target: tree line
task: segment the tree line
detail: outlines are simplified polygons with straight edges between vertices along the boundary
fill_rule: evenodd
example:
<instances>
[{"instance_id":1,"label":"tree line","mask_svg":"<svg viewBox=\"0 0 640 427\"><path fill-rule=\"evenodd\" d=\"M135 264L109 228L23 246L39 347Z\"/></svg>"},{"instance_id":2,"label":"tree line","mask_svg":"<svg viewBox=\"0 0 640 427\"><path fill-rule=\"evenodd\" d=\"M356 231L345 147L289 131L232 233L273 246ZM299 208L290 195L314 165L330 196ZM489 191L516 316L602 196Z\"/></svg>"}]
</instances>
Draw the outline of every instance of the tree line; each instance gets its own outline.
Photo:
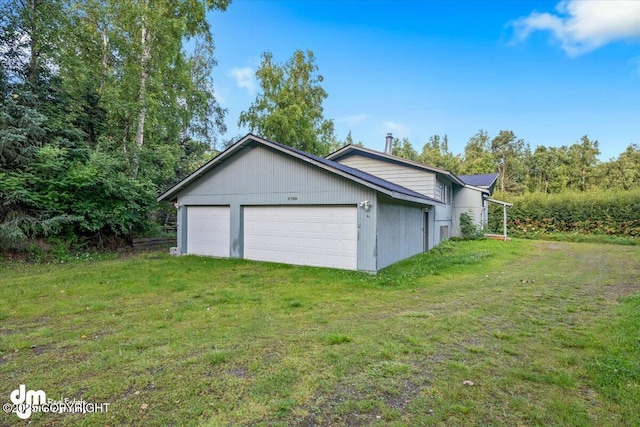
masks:
<instances>
[{"instance_id":1,"label":"tree line","mask_svg":"<svg viewBox=\"0 0 640 427\"><path fill-rule=\"evenodd\" d=\"M434 135L423 145L421 153L416 150L408 139L394 139L392 153L399 156L451 171L458 175L500 173L496 188L500 191L514 195L526 193L542 193L553 194L568 191L586 191L594 189L605 189L628 190L640 188L640 144L631 144L617 158L606 161L599 161L599 143L585 135L573 144L559 147L548 147L541 145L532 150L529 144L519 138L510 130L502 130L492 139L484 129L471 137L465 146L463 154L452 154L447 136Z\"/></svg>"},{"instance_id":2,"label":"tree line","mask_svg":"<svg viewBox=\"0 0 640 427\"><path fill-rule=\"evenodd\" d=\"M157 211L155 200L157 192L180 179L210 155L217 136L225 131L225 111L215 100L210 72L216 63L213 55L214 45L206 15L211 10L225 10L230 0L164 0L125 2L117 0L0 0L0 245L6 247L32 236L55 234L101 240L104 236L127 235L153 226L150 215Z\"/></svg>"},{"instance_id":3,"label":"tree line","mask_svg":"<svg viewBox=\"0 0 640 427\"><path fill-rule=\"evenodd\" d=\"M469 139L462 154L455 154L450 150L448 136L432 135L419 153L407 138L394 139L392 149L394 155L448 170L460 175L499 173L498 191L514 195L533 192L556 193L567 191L585 191L595 188L604 188L628 190L640 187L640 145L632 144L617 158L602 163L599 159L599 143L585 135L577 142L559 147L548 147L541 145L532 150L530 145L510 130L504 130L492 137L483 129ZM274 63L272 54L268 52L264 54L256 75L261 91L247 111L242 113L238 124L246 127L264 137L319 155L325 155L347 144L355 144L350 131L344 140L336 139L333 121L324 118L322 104L328 95L322 87L323 77L319 72L313 52L297 50L290 59L282 64Z\"/></svg>"},{"instance_id":4,"label":"tree line","mask_svg":"<svg viewBox=\"0 0 640 427\"><path fill-rule=\"evenodd\" d=\"M157 194L183 178L237 138L222 142L219 137L226 132L225 111L217 102L210 73L216 64L213 39L206 14L213 10L225 11L231 0L138 0L130 3L117 0L0 0L0 248L17 247L29 237L58 235L69 241L103 243L107 238L159 231L158 223L172 215L172 207L161 207L155 201ZM511 131L503 131L492 138L483 130L469 139L463 154L454 155L449 149L447 136L433 135L418 153L407 139L393 141L394 154L462 174L500 173L500 189L515 194L530 191L557 192L567 189L585 190L594 187L637 188L640 168L640 148L633 144L614 161L598 162L598 142L585 137L573 145L557 148L537 147L534 151ZM324 117L323 102L327 97L313 52L297 50L287 62L276 63L271 52L265 52L256 74L261 89L252 105L240 115L238 124L266 138L322 156L353 141L350 131L345 140L336 138L333 121Z\"/></svg>"}]
</instances>

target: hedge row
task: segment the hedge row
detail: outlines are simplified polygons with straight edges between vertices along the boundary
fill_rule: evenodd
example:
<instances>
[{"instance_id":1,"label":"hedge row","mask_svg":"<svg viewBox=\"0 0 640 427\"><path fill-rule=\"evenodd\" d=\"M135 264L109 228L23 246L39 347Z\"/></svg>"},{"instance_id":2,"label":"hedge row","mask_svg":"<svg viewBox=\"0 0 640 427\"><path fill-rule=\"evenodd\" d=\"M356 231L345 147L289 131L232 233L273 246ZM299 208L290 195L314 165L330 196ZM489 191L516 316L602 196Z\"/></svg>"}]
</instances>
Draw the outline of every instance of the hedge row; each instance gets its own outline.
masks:
<instances>
[{"instance_id":1,"label":"hedge row","mask_svg":"<svg viewBox=\"0 0 640 427\"><path fill-rule=\"evenodd\" d=\"M576 193L546 194L535 193L512 197L505 195L496 195L495 197L515 204L508 212L508 226L510 234L519 235L528 235L544 233L572 233L610 235L630 237L640 237L640 190L624 191L603 191L596 191ZM501 230L503 218L502 206L496 206L492 204L490 208L489 219L489 229L493 231Z\"/></svg>"}]
</instances>

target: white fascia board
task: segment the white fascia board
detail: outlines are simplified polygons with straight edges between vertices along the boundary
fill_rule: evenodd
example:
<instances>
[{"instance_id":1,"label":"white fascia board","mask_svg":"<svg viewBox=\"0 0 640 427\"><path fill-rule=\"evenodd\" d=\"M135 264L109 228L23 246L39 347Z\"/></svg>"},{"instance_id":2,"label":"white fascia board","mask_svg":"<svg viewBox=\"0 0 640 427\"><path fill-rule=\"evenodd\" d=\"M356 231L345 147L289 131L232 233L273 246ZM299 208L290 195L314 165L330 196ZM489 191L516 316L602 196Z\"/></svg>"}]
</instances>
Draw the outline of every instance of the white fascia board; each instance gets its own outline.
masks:
<instances>
[{"instance_id":1,"label":"white fascia board","mask_svg":"<svg viewBox=\"0 0 640 427\"><path fill-rule=\"evenodd\" d=\"M484 188L464 184L464 188L474 189L473 190L479 191L486 194L490 194L489 190Z\"/></svg>"},{"instance_id":2,"label":"white fascia board","mask_svg":"<svg viewBox=\"0 0 640 427\"><path fill-rule=\"evenodd\" d=\"M379 191L384 193L395 199L407 201L417 203L424 205L435 206L446 206L443 203L427 199L424 199L396 192L387 192L380 190Z\"/></svg>"},{"instance_id":3,"label":"white fascia board","mask_svg":"<svg viewBox=\"0 0 640 427\"><path fill-rule=\"evenodd\" d=\"M494 199L489 198L486 200L490 202L508 207L512 207L513 205L512 203L508 203L508 202L501 201Z\"/></svg>"}]
</instances>

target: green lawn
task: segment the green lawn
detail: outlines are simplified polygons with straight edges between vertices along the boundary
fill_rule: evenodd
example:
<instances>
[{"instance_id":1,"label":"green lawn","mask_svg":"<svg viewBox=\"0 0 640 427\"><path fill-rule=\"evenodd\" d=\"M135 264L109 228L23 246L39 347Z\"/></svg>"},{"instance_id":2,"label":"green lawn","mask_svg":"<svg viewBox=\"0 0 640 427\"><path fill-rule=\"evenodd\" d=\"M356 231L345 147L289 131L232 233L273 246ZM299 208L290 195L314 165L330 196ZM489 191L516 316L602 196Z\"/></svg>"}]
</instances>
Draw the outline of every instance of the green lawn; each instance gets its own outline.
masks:
<instances>
[{"instance_id":1,"label":"green lawn","mask_svg":"<svg viewBox=\"0 0 640 427\"><path fill-rule=\"evenodd\" d=\"M83 399L92 403L109 402L108 413L70 414L33 413L31 425L298 425L302 426L351 425L523 425L640 425L640 247L515 240L510 242L486 241L452 243L389 268L375 276L360 273L233 260L150 253L122 258L40 265L9 264L2 267L0 283L0 403L9 402L9 394L20 385L45 391L49 398ZM17 415L0 413L0 426L18 424Z\"/></svg>"}]
</instances>

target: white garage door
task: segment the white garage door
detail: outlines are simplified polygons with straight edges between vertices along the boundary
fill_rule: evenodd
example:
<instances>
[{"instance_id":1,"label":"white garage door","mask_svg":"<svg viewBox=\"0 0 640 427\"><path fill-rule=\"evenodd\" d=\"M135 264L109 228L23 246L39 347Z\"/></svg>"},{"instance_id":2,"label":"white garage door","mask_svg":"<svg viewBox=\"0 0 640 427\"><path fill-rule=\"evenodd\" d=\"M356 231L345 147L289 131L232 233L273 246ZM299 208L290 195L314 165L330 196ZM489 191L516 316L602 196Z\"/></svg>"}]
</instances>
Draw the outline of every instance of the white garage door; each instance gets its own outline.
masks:
<instances>
[{"instance_id":1,"label":"white garage door","mask_svg":"<svg viewBox=\"0 0 640 427\"><path fill-rule=\"evenodd\" d=\"M211 206L187 206L187 253L190 254L229 257L230 251L230 216L229 207Z\"/></svg>"},{"instance_id":2,"label":"white garage door","mask_svg":"<svg viewBox=\"0 0 640 427\"><path fill-rule=\"evenodd\" d=\"M293 264L329 267L357 270L357 207L331 206L272 206L270 207L244 207L244 255L245 259L279 262Z\"/></svg>"}]
</instances>

